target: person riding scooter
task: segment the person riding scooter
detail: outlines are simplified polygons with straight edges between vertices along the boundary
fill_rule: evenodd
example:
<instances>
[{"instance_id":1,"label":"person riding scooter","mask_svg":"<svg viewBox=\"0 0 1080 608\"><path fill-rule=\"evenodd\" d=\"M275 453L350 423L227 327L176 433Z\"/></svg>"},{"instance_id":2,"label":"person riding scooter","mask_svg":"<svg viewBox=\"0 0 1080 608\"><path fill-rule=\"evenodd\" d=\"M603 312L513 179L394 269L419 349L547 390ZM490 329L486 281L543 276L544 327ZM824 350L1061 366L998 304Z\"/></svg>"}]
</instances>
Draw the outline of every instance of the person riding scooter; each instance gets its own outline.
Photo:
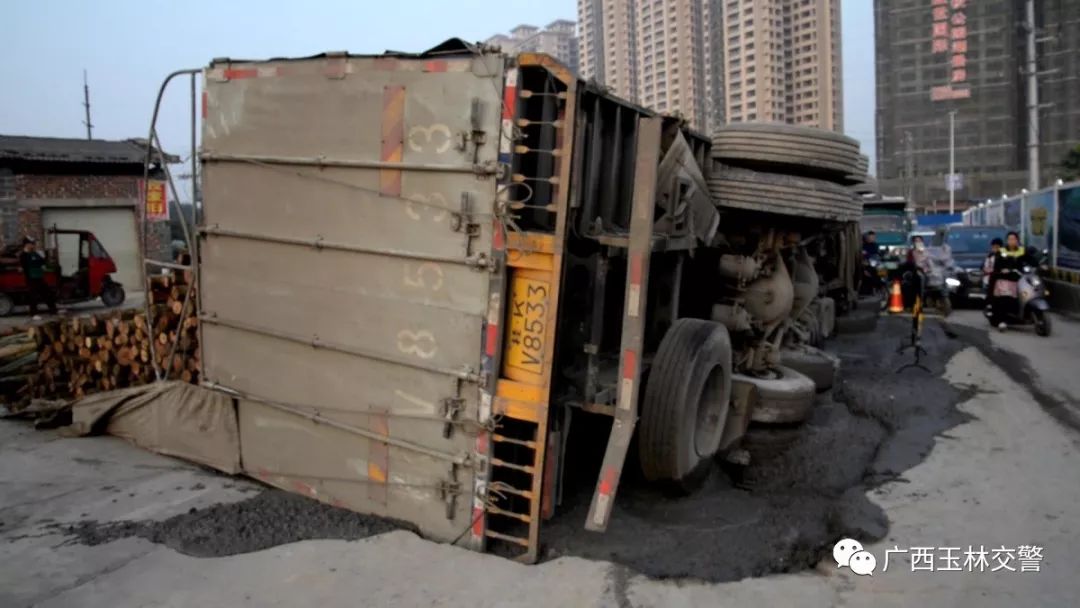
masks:
<instances>
[{"instance_id":1,"label":"person riding scooter","mask_svg":"<svg viewBox=\"0 0 1080 608\"><path fill-rule=\"evenodd\" d=\"M1008 232L1005 246L993 257L992 270L990 275L991 313L991 323L1003 331L1007 328L1006 322L1011 312L1017 310L1019 299L1018 286L1024 267L1035 264L1019 242L1019 236L1017 232Z\"/></svg>"},{"instance_id":2,"label":"person riding scooter","mask_svg":"<svg viewBox=\"0 0 1080 608\"><path fill-rule=\"evenodd\" d=\"M876 242L876 233L873 231L869 231L863 235L863 242L862 246L864 259L873 256L878 256L880 253L880 247Z\"/></svg>"},{"instance_id":3,"label":"person riding scooter","mask_svg":"<svg viewBox=\"0 0 1080 608\"><path fill-rule=\"evenodd\" d=\"M929 254L926 250L924 239L920 235L912 238L912 247L908 252L906 260L902 269L905 277L903 288L905 307L913 306L916 295L925 297L926 279L933 269Z\"/></svg>"}]
</instances>

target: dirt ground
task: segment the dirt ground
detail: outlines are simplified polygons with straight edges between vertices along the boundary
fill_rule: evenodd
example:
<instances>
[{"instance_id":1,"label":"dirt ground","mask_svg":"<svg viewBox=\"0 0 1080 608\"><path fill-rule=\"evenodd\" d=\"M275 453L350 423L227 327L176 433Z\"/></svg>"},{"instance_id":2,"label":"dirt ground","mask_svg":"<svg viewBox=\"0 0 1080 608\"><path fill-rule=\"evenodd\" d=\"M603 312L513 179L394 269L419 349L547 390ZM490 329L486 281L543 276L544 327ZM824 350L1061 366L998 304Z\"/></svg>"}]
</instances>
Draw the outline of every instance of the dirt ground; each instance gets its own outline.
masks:
<instances>
[{"instance_id":1,"label":"dirt ground","mask_svg":"<svg viewBox=\"0 0 1080 608\"><path fill-rule=\"evenodd\" d=\"M717 582L812 568L838 538L851 537L867 543L881 539L889 529L885 514L866 498L866 491L899 476L925 458L936 436L966 419L955 407L966 395L941 378L945 362L963 346L932 320L924 328L923 343L928 352L921 360L932 372L910 369L898 374L896 369L914 359L910 350L900 355L896 351L909 327L903 319L883 318L876 334L843 336L831 342L828 349L842 358L841 379L831 393L820 395L813 414L795 444L781 457L750 467L755 483L750 491L738 488L726 474L717 470L702 490L688 497L669 497L634 479L622 487L608 532L600 535L583 531L592 488L584 484L566 499L563 513L545 528L549 558L567 555L609 560L656 578L688 577Z\"/></svg>"},{"instance_id":2,"label":"dirt ground","mask_svg":"<svg viewBox=\"0 0 1080 608\"><path fill-rule=\"evenodd\" d=\"M71 525L53 524L49 528L70 537L70 541L92 546L108 543L122 538L137 537L167 546L178 552L195 557L217 557L248 553L302 540L323 539L355 540L398 529L410 530L407 525L334 507L297 495L274 489L264 491L249 499L197 509L159 521L150 520L105 522L83 521Z\"/></svg>"},{"instance_id":3,"label":"dirt ground","mask_svg":"<svg viewBox=\"0 0 1080 608\"><path fill-rule=\"evenodd\" d=\"M901 319L883 319L876 334L838 337L828 348L842 358L841 378L834 390L822 395L796 443L782 457L752 466L748 474L758 481L747 491L718 466L700 491L690 496L672 497L627 474L609 530L603 536L583 531L594 474L586 470L570 478L561 514L544 527L545 559L573 556L611 561L653 578L691 578L716 582L812 568L836 539L849 536L868 543L885 537L889 524L883 512L866 498L867 490L897 477L923 459L937 435L966 419L954 407L965 395L941 378L945 363L962 345L932 321L924 329L925 363L931 371L895 371L913 355L895 352L908 327ZM400 524L338 509L276 490L267 490L247 500L197 509L162 521L82 522L56 527L73 542L94 545L128 537L144 538L192 556L211 557L238 554L307 539L359 539L393 529Z\"/></svg>"}]
</instances>

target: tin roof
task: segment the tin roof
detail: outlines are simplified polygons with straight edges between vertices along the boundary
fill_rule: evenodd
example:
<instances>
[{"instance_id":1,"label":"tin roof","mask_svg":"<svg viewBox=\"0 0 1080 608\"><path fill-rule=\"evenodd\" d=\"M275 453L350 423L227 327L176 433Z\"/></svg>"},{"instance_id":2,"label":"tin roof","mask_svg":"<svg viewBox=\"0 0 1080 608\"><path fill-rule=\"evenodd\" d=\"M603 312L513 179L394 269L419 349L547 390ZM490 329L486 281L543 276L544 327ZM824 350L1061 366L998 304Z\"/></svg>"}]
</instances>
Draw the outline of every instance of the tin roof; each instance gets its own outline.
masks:
<instances>
[{"instance_id":1,"label":"tin roof","mask_svg":"<svg viewBox=\"0 0 1080 608\"><path fill-rule=\"evenodd\" d=\"M115 164L143 164L146 153L146 139L133 139L118 141L0 135L0 160L15 160L45 162L96 163ZM164 158L166 162L173 163L179 162L179 158L165 153ZM160 160L160 154L155 154L155 161Z\"/></svg>"}]
</instances>

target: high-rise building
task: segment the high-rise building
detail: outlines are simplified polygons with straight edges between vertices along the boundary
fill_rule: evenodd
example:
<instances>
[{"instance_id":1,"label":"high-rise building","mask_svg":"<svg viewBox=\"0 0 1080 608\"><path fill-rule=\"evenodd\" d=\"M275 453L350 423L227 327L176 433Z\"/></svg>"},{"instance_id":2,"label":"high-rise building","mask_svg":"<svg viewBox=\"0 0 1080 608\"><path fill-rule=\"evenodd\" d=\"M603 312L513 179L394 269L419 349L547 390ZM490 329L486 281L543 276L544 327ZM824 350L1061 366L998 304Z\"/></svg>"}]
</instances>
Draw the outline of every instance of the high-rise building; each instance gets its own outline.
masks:
<instances>
[{"instance_id":1,"label":"high-rise building","mask_svg":"<svg viewBox=\"0 0 1080 608\"><path fill-rule=\"evenodd\" d=\"M696 128L705 129L708 125L710 95L709 82L706 78L704 1L696 0L637 0L636 41L637 52L636 59L638 82L638 102L660 112L680 115Z\"/></svg>"},{"instance_id":2,"label":"high-rise building","mask_svg":"<svg viewBox=\"0 0 1080 608\"><path fill-rule=\"evenodd\" d=\"M617 95L631 101L638 102L638 81L636 15L637 0L578 0L580 73L583 78L601 83L608 87Z\"/></svg>"},{"instance_id":3,"label":"high-rise building","mask_svg":"<svg viewBox=\"0 0 1080 608\"><path fill-rule=\"evenodd\" d=\"M727 0L723 2L720 22L723 29L714 34L714 52L722 51L722 78L726 86L725 113L727 122L754 121L785 122L841 131L843 126L840 14L839 0Z\"/></svg>"},{"instance_id":4,"label":"high-rise building","mask_svg":"<svg viewBox=\"0 0 1080 608\"><path fill-rule=\"evenodd\" d=\"M962 177L956 199L962 206L1027 188L1028 131L1025 0L877 0L875 5L876 45L878 178L884 193L907 195L924 204L947 200L946 176L949 171L949 115L955 111L954 168ZM1080 0L1043 0L1035 1L1040 115L1038 129L1042 186L1053 182L1057 166L1067 149L1080 139Z\"/></svg>"},{"instance_id":5,"label":"high-rise building","mask_svg":"<svg viewBox=\"0 0 1080 608\"><path fill-rule=\"evenodd\" d=\"M725 122L752 121L788 122L842 131L843 123L840 42L840 0L578 0L582 75L601 81L621 95L662 112L681 114L697 128L707 130ZM625 28L630 13L632 28Z\"/></svg>"},{"instance_id":6,"label":"high-rise building","mask_svg":"<svg viewBox=\"0 0 1080 608\"><path fill-rule=\"evenodd\" d=\"M555 20L542 29L532 25L525 24L519 25L510 31L510 35L498 34L487 39L485 44L501 47L506 53L536 52L551 55L576 73L580 71L579 58L579 46L576 34L576 24L570 20Z\"/></svg>"}]
</instances>

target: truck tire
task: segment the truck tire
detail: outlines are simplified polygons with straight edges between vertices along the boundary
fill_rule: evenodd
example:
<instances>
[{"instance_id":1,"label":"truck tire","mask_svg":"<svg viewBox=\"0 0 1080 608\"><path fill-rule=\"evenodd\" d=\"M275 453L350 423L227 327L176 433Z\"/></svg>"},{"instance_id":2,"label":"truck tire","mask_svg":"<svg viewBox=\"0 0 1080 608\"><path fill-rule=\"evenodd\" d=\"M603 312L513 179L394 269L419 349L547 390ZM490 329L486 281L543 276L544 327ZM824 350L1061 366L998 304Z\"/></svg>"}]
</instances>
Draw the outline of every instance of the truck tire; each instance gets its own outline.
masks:
<instances>
[{"instance_id":1,"label":"truck tire","mask_svg":"<svg viewBox=\"0 0 1080 608\"><path fill-rule=\"evenodd\" d=\"M0 293L0 317L10 315L14 307L14 301L10 296L6 294Z\"/></svg>"},{"instance_id":2,"label":"truck tire","mask_svg":"<svg viewBox=\"0 0 1080 608\"><path fill-rule=\"evenodd\" d=\"M758 398L757 403L751 414L751 422L772 424L802 422L807 419L814 402L816 387L814 381L805 375L787 367L779 366L767 377L736 375L736 379L748 381L756 386Z\"/></svg>"},{"instance_id":3,"label":"truck tire","mask_svg":"<svg viewBox=\"0 0 1080 608\"><path fill-rule=\"evenodd\" d=\"M763 172L717 164L708 180L709 191L715 205L719 207L834 221L856 221L862 216L862 203L849 188L821 179Z\"/></svg>"},{"instance_id":4,"label":"truck tire","mask_svg":"<svg viewBox=\"0 0 1080 608\"><path fill-rule=\"evenodd\" d=\"M791 173L823 178L846 184L858 182L853 177L866 173L856 140L835 132L799 126L762 123L736 123L720 127L713 135L712 157L730 164L780 173Z\"/></svg>"},{"instance_id":5,"label":"truck tire","mask_svg":"<svg viewBox=\"0 0 1080 608\"><path fill-rule=\"evenodd\" d=\"M103 286L101 297L102 301L105 306L110 307L118 306L124 302L126 295L122 286L118 283L110 282Z\"/></svg>"},{"instance_id":6,"label":"truck tire","mask_svg":"<svg viewBox=\"0 0 1080 608\"><path fill-rule=\"evenodd\" d=\"M809 347L796 347L781 351L781 364L794 370L808 377L814 382L817 392L824 392L833 386L840 362L838 358L817 348Z\"/></svg>"},{"instance_id":7,"label":"truck tire","mask_svg":"<svg viewBox=\"0 0 1080 608\"><path fill-rule=\"evenodd\" d=\"M718 448L728 414L732 389L732 350L727 329L718 323L696 319L678 319L665 333L651 368L645 389L638 434L638 448L642 472L647 480L670 482L674 488L684 491L692 490L698 483Z\"/></svg>"}]
</instances>

